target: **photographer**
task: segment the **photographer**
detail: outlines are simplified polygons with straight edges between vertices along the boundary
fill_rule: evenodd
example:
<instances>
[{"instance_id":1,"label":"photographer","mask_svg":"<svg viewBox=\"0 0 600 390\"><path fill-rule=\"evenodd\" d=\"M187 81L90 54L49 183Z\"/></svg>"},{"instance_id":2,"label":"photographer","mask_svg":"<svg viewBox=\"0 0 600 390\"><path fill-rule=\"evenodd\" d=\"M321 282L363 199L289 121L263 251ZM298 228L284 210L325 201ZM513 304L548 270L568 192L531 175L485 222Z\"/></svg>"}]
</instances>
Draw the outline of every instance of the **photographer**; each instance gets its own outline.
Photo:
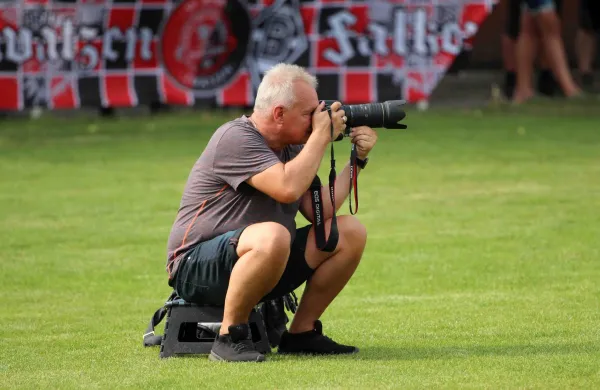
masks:
<instances>
[{"instance_id":1,"label":"photographer","mask_svg":"<svg viewBox=\"0 0 600 390\"><path fill-rule=\"evenodd\" d=\"M185 187L179 210L168 240L168 261L169 283L184 300L201 304L224 305L224 319L209 358L213 360L238 361L262 361L266 358L255 350L249 338L248 317L253 307L260 302L290 293L306 282L306 287L290 327L281 337L279 353L341 354L358 352L357 347L341 345L323 335L319 318L352 276L361 259L366 242L366 228L353 216L337 217L339 239L334 251L322 251L316 247L311 198L308 190L316 175L328 145L344 131L347 118L338 101L332 104L329 113L316 95L317 79L302 68L292 64L279 64L266 73L258 89L253 114L229 121L217 129L192 169ZM351 131L351 140L356 146L360 165L364 166L368 154L377 141L376 131L361 125ZM348 195L350 166L347 164L336 180L335 203L338 209ZM333 207L330 202L323 202L322 218L326 221L325 230L329 236ZM311 224L296 230L295 218L299 210ZM323 187L322 194L329 194L329 188Z\"/></svg>"}]
</instances>

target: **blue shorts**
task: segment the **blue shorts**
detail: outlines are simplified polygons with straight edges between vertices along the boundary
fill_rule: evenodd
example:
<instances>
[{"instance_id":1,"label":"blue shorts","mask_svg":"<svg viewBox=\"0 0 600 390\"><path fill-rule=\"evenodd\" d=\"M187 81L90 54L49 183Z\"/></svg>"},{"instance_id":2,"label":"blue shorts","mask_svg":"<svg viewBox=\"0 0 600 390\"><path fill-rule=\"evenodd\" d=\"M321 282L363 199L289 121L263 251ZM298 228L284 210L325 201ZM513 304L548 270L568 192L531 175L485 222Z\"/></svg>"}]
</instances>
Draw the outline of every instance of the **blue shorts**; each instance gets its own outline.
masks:
<instances>
[{"instance_id":1,"label":"blue shorts","mask_svg":"<svg viewBox=\"0 0 600 390\"><path fill-rule=\"evenodd\" d=\"M178 295L188 302L204 305L213 305L220 306L224 305L231 272L238 258L236 249L238 240L245 228L241 228L226 233L192 247L183 257L174 277L174 288ZM309 232L312 225L308 225L296 230L296 237L290 248L290 253L284 273L277 284L261 301L271 300L292 292L306 282L312 276L313 271L307 263L304 255Z\"/></svg>"},{"instance_id":2,"label":"blue shorts","mask_svg":"<svg viewBox=\"0 0 600 390\"><path fill-rule=\"evenodd\" d=\"M539 13L551 10L555 10L555 4L553 0L525 0L524 5L525 9L531 13Z\"/></svg>"}]
</instances>

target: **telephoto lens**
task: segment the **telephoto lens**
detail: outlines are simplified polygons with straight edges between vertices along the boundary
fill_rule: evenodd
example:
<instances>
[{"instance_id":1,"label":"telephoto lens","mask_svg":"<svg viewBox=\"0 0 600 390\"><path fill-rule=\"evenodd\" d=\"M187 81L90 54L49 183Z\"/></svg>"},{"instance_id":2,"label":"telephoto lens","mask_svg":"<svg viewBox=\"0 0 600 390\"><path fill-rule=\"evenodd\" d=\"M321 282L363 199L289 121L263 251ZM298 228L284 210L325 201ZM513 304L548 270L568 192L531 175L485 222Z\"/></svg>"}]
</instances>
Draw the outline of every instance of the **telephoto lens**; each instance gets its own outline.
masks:
<instances>
[{"instance_id":1,"label":"telephoto lens","mask_svg":"<svg viewBox=\"0 0 600 390\"><path fill-rule=\"evenodd\" d=\"M345 136L349 136L350 128L361 126L368 126L374 128L399 129L407 129L407 125L400 123L406 116L406 114L402 107L406 102L405 100L392 100L379 103L373 103L350 105L342 105L340 109L344 111L347 118ZM329 109L334 100L326 100L326 109ZM340 136L336 141L341 140L344 136Z\"/></svg>"}]
</instances>

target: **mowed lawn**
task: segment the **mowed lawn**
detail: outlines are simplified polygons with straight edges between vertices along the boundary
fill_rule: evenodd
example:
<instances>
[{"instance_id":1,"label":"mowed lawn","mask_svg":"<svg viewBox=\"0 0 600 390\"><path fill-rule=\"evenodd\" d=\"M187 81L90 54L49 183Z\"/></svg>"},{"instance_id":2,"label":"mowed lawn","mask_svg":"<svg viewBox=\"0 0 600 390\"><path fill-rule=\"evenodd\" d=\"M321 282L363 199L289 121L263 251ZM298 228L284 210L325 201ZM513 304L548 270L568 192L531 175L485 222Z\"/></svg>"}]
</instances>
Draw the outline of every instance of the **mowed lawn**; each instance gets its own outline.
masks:
<instances>
[{"instance_id":1,"label":"mowed lawn","mask_svg":"<svg viewBox=\"0 0 600 390\"><path fill-rule=\"evenodd\" d=\"M322 318L327 336L361 347L359 355L342 357L280 357L274 352L264 364L218 364L201 357L159 360L157 348L143 348L142 335L152 314L170 294L164 270L166 240L190 169L218 123L239 114L180 114L112 120L51 118L0 122L0 297L3 309L0 318L0 381L2 388L364 388L598 388L600 384L600 114L597 101L578 106L552 102L516 109L409 112L407 131L379 130L380 140L359 180L359 217L369 231L364 259L351 282ZM335 143L338 173L349 154L349 142ZM325 159L320 176L326 182L329 162ZM348 214L348 204L343 205L339 214Z\"/></svg>"}]
</instances>

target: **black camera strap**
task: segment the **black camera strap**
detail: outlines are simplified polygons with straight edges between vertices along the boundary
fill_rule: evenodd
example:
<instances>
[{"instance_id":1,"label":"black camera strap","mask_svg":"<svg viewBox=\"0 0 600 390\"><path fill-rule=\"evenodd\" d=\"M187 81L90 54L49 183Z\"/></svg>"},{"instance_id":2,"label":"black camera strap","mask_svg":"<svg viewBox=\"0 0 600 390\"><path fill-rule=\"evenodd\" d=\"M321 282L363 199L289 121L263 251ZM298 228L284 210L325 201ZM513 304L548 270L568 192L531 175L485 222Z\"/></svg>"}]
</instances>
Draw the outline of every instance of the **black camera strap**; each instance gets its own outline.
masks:
<instances>
[{"instance_id":1,"label":"black camera strap","mask_svg":"<svg viewBox=\"0 0 600 390\"><path fill-rule=\"evenodd\" d=\"M337 175L335 168L335 162L333 141L331 141L331 165L329 177L329 190L333 212L329 237L326 240L325 227L325 222L323 218L322 187L320 179L317 174L314 179L310 187L313 212L313 224L315 228L315 239L317 248L326 252L333 252L337 245L339 237L339 232L337 226L335 195L335 183ZM331 136L332 140L334 132L333 121L331 121ZM331 112L328 110L330 117L331 119Z\"/></svg>"},{"instance_id":2,"label":"black camera strap","mask_svg":"<svg viewBox=\"0 0 600 390\"><path fill-rule=\"evenodd\" d=\"M350 163L350 173L349 196L349 206L350 212L353 216L358 210L358 174L357 155L356 144L353 143L351 148ZM353 212L352 205L352 192L354 188L354 194L355 200L356 208Z\"/></svg>"}]
</instances>

